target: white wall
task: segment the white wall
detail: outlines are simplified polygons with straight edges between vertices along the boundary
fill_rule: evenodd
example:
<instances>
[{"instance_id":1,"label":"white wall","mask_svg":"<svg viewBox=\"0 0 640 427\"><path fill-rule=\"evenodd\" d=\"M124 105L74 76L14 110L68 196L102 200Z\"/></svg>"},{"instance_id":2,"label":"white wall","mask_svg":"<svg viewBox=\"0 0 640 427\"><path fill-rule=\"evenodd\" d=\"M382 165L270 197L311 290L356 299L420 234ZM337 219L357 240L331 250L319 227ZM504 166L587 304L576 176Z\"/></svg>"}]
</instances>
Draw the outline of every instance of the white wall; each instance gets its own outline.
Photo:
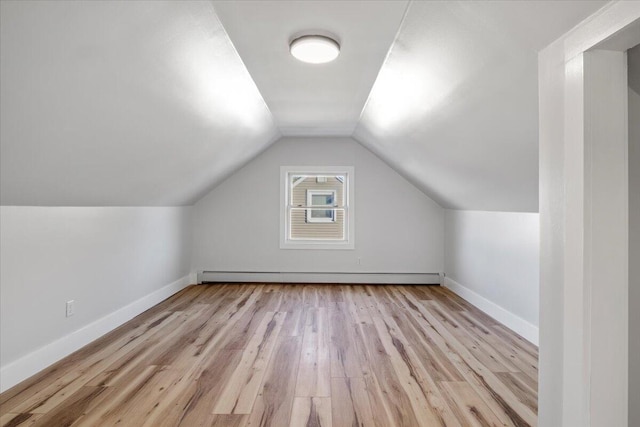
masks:
<instances>
[{"instance_id":1,"label":"white wall","mask_svg":"<svg viewBox=\"0 0 640 427\"><path fill-rule=\"evenodd\" d=\"M564 195L564 120L564 47L563 40L559 40L539 53L539 114L540 128L539 137L540 187L539 204L540 226L540 294L539 337L539 384L538 421L540 426L561 426L563 411L564 298L564 238L565 230Z\"/></svg>"},{"instance_id":2,"label":"white wall","mask_svg":"<svg viewBox=\"0 0 640 427\"><path fill-rule=\"evenodd\" d=\"M3 206L0 211L0 332L1 338L0 357L2 369L0 385L5 389L110 330L189 283L191 238L191 207L168 208L78 207L25 207ZM76 315L65 318L65 302L75 300Z\"/></svg>"},{"instance_id":3,"label":"white wall","mask_svg":"<svg viewBox=\"0 0 640 427\"><path fill-rule=\"evenodd\" d=\"M194 217L195 235L194 270L305 272L417 272L435 273L443 271L443 249L444 215L443 209L390 168L369 151L350 138L283 138L216 188L195 205ZM355 166L355 250L292 250L279 248L279 228L280 166ZM359 257L362 264L356 264Z\"/></svg>"},{"instance_id":4,"label":"white wall","mask_svg":"<svg viewBox=\"0 0 640 427\"><path fill-rule=\"evenodd\" d=\"M449 287L532 342L537 343L539 300L539 215L535 213L523 213L446 210L445 247L445 285Z\"/></svg>"},{"instance_id":5,"label":"white wall","mask_svg":"<svg viewBox=\"0 0 640 427\"><path fill-rule=\"evenodd\" d=\"M631 88L631 82L633 78L636 87L640 87L640 45L629 52L629 78L630 82L628 107L629 111L629 194L629 374L629 426L640 426L640 94Z\"/></svg>"},{"instance_id":6,"label":"white wall","mask_svg":"<svg viewBox=\"0 0 640 427\"><path fill-rule=\"evenodd\" d=\"M628 300L627 231L626 122L626 104L621 108L627 91L626 76L622 53L624 41L617 36L629 29L627 42L635 34L630 25L640 18L640 2L611 2L539 53L540 153L540 224L541 228L540 291L539 426L628 426L628 350ZM605 40L611 46L600 51L590 50Z\"/></svg>"}]
</instances>

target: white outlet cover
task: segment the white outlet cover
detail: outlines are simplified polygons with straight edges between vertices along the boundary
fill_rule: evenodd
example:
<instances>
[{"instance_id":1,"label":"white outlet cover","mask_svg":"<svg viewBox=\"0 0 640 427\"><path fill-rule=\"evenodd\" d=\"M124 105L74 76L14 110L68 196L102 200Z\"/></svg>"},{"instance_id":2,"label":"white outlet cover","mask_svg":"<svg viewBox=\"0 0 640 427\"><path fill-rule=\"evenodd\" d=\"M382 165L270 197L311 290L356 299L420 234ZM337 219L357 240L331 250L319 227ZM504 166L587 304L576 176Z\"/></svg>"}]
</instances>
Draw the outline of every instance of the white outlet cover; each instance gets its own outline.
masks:
<instances>
[{"instance_id":1,"label":"white outlet cover","mask_svg":"<svg viewBox=\"0 0 640 427\"><path fill-rule=\"evenodd\" d=\"M74 305L75 301L73 300L71 300L66 302L66 317L69 317L74 315L75 313Z\"/></svg>"}]
</instances>

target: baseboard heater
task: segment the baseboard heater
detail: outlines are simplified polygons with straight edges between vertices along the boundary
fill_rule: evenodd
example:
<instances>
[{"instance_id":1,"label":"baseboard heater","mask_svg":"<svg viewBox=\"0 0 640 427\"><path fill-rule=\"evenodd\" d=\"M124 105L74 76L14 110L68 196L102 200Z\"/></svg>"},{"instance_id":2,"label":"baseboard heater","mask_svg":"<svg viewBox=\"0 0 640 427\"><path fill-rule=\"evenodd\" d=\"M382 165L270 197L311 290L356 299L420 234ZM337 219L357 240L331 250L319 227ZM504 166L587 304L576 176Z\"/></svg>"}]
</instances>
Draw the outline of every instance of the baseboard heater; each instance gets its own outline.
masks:
<instances>
[{"instance_id":1,"label":"baseboard heater","mask_svg":"<svg viewBox=\"0 0 640 427\"><path fill-rule=\"evenodd\" d=\"M439 273L404 273L382 272L270 272L248 271L220 271L206 270L198 272L198 283L224 283L241 282L254 283L258 282L277 283L360 283L383 284L441 284L443 275Z\"/></svg>"}]
</instances>

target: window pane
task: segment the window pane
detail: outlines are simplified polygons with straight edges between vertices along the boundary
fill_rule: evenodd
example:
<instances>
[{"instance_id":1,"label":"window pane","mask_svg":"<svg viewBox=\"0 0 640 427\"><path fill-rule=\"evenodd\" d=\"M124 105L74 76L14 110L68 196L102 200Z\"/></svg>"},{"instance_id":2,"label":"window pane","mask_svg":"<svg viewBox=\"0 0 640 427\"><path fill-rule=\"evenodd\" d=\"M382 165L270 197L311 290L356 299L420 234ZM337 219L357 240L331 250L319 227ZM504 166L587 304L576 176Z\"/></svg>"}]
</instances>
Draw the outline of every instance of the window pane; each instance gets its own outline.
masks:
<instances>
[{"instance_id":1,"label":"window pane","mask_svg":"<svg viewBox=\"0 0 640 427\"><path fill-rule=\"evenodd\" d=\"M345 210L341 208L336 208L331 210L323 209L318 209L296 208L294 207L290 209L289 223L290 225L290 234L289 238L293 240L344 240L346 235L345 232ZM324 216L325 222L308 222L306 219L309 211L313 212L312 215L316 216L316 212L321 212ZM327 213L332 216L327 217Z\"/></svg>"},{"instance_id":2,"label":"window pane","mask_svg":"<svg viewBox=\"0 0 640 427\"><path fill-rule=\"evenodd\" d=\"M311 201L312 201L311 205L314 206L333 206L333 194L313 194L312 197Z\"/></svg>"},{"instance_id":3,"label":"window pane","mask_svg":"<svg viewBox=\"0 0 640 427\"><path fill-rule=\"evenodd\" d=\"M312 209L314 210L310 210L310 211L312 218L326 218L333 219L334 217L333 212L335 211L331 210L322 210Z\"/></svg>"}]
</instances>

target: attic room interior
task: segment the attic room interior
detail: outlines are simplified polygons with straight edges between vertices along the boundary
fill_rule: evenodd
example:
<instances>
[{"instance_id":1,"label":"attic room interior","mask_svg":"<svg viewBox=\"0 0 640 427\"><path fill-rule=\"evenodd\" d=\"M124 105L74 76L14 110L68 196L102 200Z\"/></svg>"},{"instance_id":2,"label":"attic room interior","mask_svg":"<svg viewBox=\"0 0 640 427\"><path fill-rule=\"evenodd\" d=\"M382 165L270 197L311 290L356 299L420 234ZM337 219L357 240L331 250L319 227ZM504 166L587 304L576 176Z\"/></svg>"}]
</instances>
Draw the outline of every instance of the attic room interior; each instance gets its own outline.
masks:
<instances>
[{"instance_id":1,"label":"attic room interior","mask_svg":"<svg viewBox=\"0 0 640 427\"><path fill-rule=\"evenodd\" d=\"M0 426L482 426L605 427L640 426L640 1L422 1L418 0L158 1L0 1Z\"/></svg>"}]
</instances>

